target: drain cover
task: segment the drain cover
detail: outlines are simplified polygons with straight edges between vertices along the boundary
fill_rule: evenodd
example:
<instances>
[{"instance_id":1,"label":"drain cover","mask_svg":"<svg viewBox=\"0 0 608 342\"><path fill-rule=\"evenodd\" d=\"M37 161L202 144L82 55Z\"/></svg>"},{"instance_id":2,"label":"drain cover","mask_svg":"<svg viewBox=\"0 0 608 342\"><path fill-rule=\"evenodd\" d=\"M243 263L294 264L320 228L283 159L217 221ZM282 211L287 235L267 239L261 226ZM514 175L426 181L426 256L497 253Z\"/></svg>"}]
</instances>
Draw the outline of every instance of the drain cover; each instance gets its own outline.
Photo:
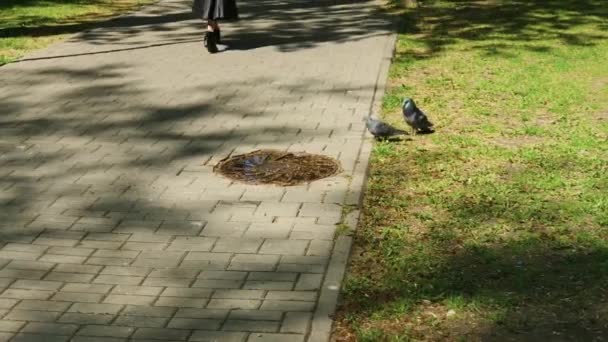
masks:
<instances>
[{"instance_id":1,"label":"drain cover","mask_svg":"<svg viewBox=\"0 0 608 342\"><path fill-rule=\"evenodd\" d=\"M229 178L251 184L274 184L284 186L289 186L312 181L328 177L337 174L341 169L339 163L335 160L326 156L303 153L290 153L281 151L269 150L258 150L252 152L227 158L221 161L214 167L214 171L219 173Z\"/></svg>"}]
</instances>

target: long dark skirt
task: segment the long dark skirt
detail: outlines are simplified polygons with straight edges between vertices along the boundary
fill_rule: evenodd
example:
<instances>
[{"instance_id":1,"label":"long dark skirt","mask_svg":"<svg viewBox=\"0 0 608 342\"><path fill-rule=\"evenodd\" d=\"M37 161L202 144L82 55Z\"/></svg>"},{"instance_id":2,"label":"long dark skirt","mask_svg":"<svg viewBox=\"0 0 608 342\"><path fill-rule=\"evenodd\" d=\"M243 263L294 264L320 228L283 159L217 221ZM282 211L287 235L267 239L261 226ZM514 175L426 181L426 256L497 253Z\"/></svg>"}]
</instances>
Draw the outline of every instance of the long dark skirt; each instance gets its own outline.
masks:
<instances>
[{"instance_id":1,"label":"long dark skirt","mask_svg":"<svg viewBox=\"0 0 608 342\"><path fill-rule=\"evenodd\" d=\"M236 4L236 0L194 0L192 8L193 13L198 17L207 20L238 20L238 10Z\"/></svg>"}]
</instances>

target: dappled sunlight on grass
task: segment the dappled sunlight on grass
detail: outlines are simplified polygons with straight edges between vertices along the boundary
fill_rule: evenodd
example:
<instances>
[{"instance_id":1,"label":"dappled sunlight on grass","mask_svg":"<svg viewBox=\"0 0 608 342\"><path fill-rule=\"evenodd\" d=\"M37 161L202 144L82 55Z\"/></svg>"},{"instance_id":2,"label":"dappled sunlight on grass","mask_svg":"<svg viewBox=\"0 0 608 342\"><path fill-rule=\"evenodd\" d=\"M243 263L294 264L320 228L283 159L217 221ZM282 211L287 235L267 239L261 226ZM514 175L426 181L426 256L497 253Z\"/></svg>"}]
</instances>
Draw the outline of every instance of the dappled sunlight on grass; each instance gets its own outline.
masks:
<instances>
[{"instance_id":1,"label":"dappled sunlight on grass","mask_svg":"<svg viewBox=\"0 0 608 342\"><path fill-rule=\"evenodd\" d=\"M404 11L402 29L383 107L385 118L392 123L399 123L401 98L413 96L437 126L436 134L398 143L382 143L375 146L361 227L357 232L335 339L367 341L436 340L534 341L555 338L589 340L608 334L608 311L599 303L605 303L608 278L608 121L607 59L608 51L608 10L598 1L444 1L423 1L420 8Z\"/></svg>"},{"instance_id":2,"label":"dappled sunlight on grass","mask_svg":"<svg viewBox=\"0 0 608 342\"><path fill-rule=\"evenodd\" d=\"M152 2L147 0L45 0L33 0L29 1L10 0L0 3L0 65L4 64L18 58L28 51L44 47L56 41L65 38L66 34L75 33L90 27L87 25L112 16L136 8L141 5Z\"/></svg>"}]
</instances>

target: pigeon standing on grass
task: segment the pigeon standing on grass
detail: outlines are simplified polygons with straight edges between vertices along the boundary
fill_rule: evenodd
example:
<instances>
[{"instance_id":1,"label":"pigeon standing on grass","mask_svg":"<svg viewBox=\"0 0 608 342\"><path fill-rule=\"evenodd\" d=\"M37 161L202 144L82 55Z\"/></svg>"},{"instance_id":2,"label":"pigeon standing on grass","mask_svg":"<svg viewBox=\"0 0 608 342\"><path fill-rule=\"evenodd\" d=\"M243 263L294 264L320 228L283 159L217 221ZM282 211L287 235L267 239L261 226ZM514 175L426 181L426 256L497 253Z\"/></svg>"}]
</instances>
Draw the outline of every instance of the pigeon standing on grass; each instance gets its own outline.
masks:
<instances>
[{"instance_id":1,"label":"pigeon standing on grass","mask_svg":"<svg viewBox=\"0 0 608 342\"><path fill-rule=\"evenodd\" d=\"M411 98L405 98L402 107L404 119L407 124L411 127L414 133L430 133L434 132L433 125L429 120L425 113L419 109Z\"/></svg>"},{"instance_id":2,"label":"pigeon standing on grass","mask_svg":"<svg viewBox=\"0 0 608 342\"><path fill-rule=\"evenodd\" d=\"M399 135L404 135L408 133L404 131L399 129L398 129L390 125L379 120L368 117L363 117L366 122L366 126L370 133L377 139L384 139Z\"/></svg>"}]
</instances>

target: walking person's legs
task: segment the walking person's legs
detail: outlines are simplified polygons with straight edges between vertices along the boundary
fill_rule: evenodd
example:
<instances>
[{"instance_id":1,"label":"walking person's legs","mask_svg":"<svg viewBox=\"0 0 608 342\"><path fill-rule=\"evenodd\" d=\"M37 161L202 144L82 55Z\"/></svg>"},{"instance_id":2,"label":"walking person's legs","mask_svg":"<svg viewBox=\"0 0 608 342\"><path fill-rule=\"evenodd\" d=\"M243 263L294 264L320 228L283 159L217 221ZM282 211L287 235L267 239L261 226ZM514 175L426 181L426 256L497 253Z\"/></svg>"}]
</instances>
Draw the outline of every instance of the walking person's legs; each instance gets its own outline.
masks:
<instances>
[{"instance_id":1,"label":"walking person's legs","mask_svg":"<svg viewBox=\"0 0 608 342\"><path fill-rule=\"evenodd\" d=\"M194 0L192 8L194 14L198 17L202 19L206 27L204 38L204 45L210 53L214 53L218 52L217 44L219 44L221 40L220 28L218 20L239 20L238 11L235 0Z\"/></svg>"},{"instance_id":2,"label":"walking person's legs","mask_svg":"<svg viewBox=\"0 0 608 342\"><path fill-rule=\"evenodd\" d=\"M216 32L215 31L217 27L219 31L219 27L216 20L209 19L208 21L207 19L207 30L205 34L205 39L204 37L205 45L209 53L214 53L218 52L217 44L218 42L218 36Z\"/></svg>"}]
</instances>

